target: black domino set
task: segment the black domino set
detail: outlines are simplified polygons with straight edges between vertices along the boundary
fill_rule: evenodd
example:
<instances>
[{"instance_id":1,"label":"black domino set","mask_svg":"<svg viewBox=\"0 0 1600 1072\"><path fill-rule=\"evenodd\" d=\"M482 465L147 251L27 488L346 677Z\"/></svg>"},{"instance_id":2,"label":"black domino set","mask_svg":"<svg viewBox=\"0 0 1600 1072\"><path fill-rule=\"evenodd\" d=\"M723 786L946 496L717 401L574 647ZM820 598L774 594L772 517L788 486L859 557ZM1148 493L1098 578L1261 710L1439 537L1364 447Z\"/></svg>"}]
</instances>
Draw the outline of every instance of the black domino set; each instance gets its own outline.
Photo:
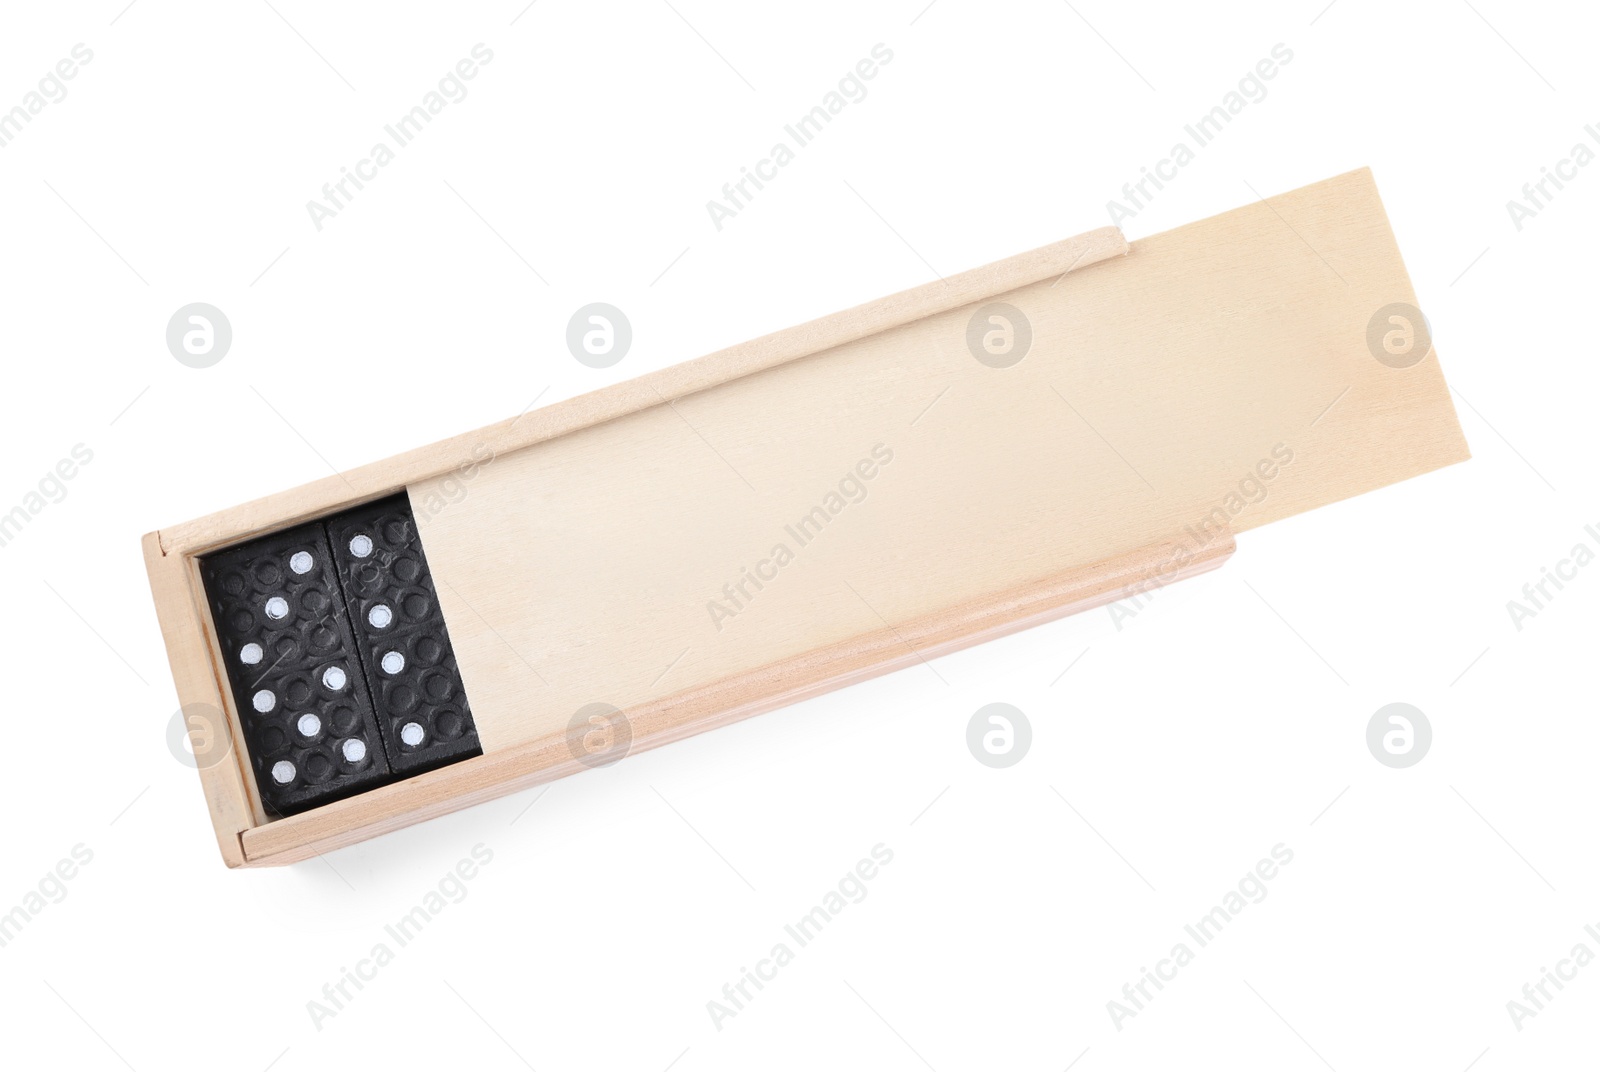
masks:
<instances>
[{"instance_id":1,"label":"black domino set","mask_svg":"<svg viewBox=\"0 0 1600 1072\"><path fill-rule=\"evenodd\" d=\"M260 797L269 814L286 816L481 753L481 748L407 496L402 494L211 554L202 559L202 576Z\"/></svg>"}]
</instances>

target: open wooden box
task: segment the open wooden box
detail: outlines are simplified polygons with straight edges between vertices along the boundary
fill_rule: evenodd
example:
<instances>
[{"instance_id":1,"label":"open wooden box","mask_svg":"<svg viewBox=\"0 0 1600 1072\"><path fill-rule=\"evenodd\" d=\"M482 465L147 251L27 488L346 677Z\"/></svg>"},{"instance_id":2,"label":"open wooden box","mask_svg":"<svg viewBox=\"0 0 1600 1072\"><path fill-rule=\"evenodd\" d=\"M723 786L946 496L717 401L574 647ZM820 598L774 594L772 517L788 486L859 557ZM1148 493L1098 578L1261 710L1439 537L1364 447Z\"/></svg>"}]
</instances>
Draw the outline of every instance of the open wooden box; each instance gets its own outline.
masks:
<instances>
[{"instance_id":1,"label":"open wooden box","mask_svg":"<svg viewBox=\"0 0 1600 1072\"><path fill-rule=\"evenodd\" d=\"M145 537L145 557L181 705L215 717L191 733L220 850L229 867L290 863L1028 626L1217 567L1234 551L1234 533L1466 459L1468 451L1372 177L1363 169L1131 244L1110 226ZM268 821L257 791L200 579L198 556L401 491L408 492L483 745L482 755L296 815ZM599 703L621 711L621 741L594 743L581 711Z\"/></svg>"}]
</instances>

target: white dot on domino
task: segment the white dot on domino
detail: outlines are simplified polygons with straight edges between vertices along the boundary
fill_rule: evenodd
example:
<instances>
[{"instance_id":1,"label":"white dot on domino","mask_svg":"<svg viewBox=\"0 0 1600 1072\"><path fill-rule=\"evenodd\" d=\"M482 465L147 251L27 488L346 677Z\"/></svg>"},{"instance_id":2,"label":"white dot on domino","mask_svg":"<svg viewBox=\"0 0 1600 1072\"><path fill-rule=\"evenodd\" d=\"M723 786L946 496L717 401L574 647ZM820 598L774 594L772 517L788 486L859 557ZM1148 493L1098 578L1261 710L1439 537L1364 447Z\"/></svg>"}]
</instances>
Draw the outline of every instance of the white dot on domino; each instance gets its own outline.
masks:
<instances>
[{"instance_id":1,"label":"white dot on domino","mask_svg":"<svg viewBox=\"0 0 1600 1072\"><path fill-rule=\"evenodd\" d=\"M271 773L273 778L279 785L286 785L295 779L296 771L294 764L286 760L280 760L272 766Z\"/></svg>"},{"instance_id":2,"label":"white dot on domino","mask_svg":"<svg viewBox=\"0 0 1600 1072\"><path fill-rule=\"evenodd\" d=\"M402 728L400 734L403 743L410 747L415 747L421 744L425 737L425 732L422 726L415 722L408 722Z\"/></svg>"}]
</instances>

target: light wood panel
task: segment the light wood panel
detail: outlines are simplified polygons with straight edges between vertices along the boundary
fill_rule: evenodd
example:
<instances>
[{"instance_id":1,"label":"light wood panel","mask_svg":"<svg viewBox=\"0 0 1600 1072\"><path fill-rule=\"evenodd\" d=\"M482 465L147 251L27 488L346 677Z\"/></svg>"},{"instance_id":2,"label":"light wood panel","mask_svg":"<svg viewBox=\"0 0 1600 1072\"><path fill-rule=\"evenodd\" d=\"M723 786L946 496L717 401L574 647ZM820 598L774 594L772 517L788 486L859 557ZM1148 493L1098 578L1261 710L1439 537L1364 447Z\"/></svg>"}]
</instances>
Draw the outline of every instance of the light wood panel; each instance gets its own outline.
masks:
<instances>
[{"instance_id":1,"label":"light wood panel","mask_svg":"<svg viewBox=\"0 0 1600 1072\"><path fill-rule=\"evenodd\" d=\"M264 821L252 787L246 781L242 735L237 728L237 713L225 699L221 665L208 634L209 614L200 595L192 557L163 553L157 533L143 538L143 551L154 600L179 700L185 714L198 772L222 857L230 868L246 863L239 833ZM190 714L204 721L198 725L188 719Z\"/></svg>"},{"instance_id":2,"label":"light wood panel","mask_svg":"<svg viewBox=\"0 0 1600 1072\"><path fill-rule=\"evenodd\" d=\"M1359 171L1135 243L1129 254L901 325L497 457L469 483L428 481L411 488L423 537L486 752L563 733L576 710L597 700L629 710L858 637L1127 552L1191 529L1190 544L1220 524L1239 531L1465 459L1466 449L1435 356L1404 370L1380 363L1367 348L1367 322L1384 305L1416 302L1369 173ZM972 314L993 300L1014 305L1032 326L1033 344L1020 364L999 370L978 362L966 343ZM797 537L795 524L876 451L876 472L809 543ZM793 561L773 570L774 550L786 549Z\"/></svg>"}]
</instances>

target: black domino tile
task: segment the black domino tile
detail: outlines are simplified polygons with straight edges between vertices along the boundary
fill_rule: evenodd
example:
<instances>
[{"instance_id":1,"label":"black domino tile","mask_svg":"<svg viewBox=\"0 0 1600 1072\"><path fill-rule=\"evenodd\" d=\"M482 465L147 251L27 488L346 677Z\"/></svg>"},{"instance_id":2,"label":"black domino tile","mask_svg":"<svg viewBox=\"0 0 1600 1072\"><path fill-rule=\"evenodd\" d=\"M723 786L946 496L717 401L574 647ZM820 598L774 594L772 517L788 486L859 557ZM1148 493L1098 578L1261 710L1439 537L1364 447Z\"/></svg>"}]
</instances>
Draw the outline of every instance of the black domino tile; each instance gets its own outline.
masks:
<instances>
[{"instance_id":1,"label":"black domino tile","mask_svg":"<svg viewBox=\"0 0 1600 1072\"><path fill-rule=\"evenodd\" d=\"M403 493L326 519L328 532L390 766L397 776L407 776L481 753L481 747L407 495Z\"/></svg>"},{"instance_id":2,"label":"black domino tile","mask_svg":"<svg viewBox=\"0 0 1600 1072\"><path fill-rule=\"evenodd\" d=\"M202 575L255 777L265 809L276 815L290 815L384 783L391 775L326 531L322 523L312 523L217 552L202 559Z\"/></svg>"}]
</instances>

